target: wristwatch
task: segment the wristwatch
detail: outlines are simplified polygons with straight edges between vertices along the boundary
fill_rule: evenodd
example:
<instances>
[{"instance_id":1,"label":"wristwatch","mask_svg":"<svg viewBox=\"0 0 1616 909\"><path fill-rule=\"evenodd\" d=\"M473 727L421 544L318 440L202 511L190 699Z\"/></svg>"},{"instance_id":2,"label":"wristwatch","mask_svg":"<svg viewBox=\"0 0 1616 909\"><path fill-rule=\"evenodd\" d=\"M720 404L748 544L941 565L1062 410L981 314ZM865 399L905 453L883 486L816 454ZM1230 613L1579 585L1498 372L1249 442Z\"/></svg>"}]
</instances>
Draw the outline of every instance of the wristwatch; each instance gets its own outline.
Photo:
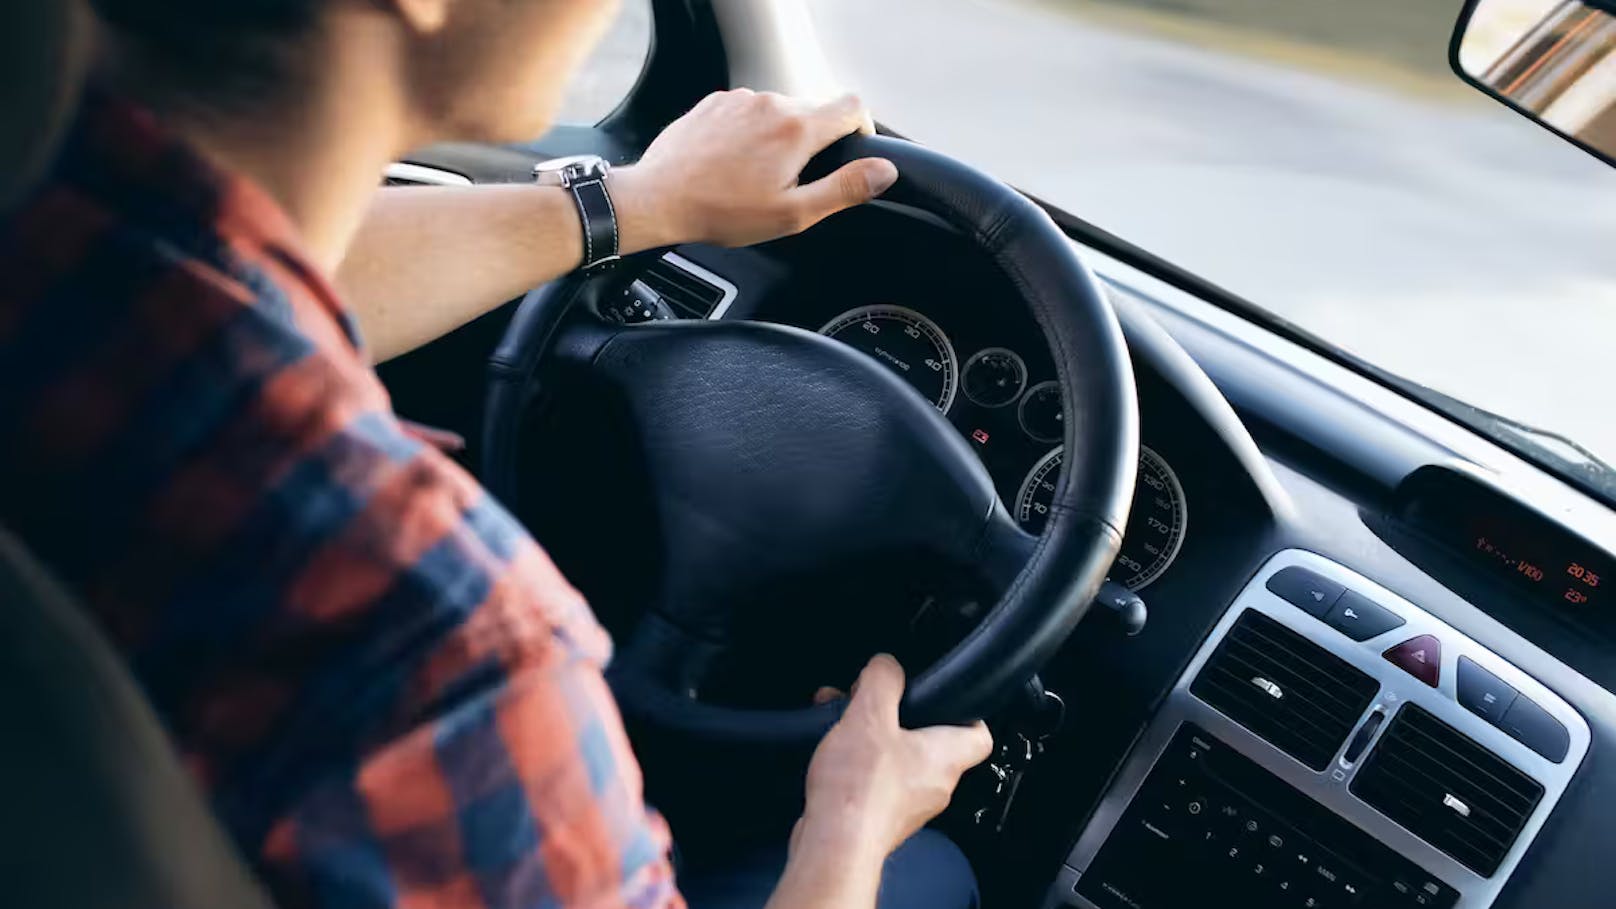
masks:
<instances>
[{"instance_id":1,"label":"wristwatch","mask_svg":"<svg viewBox=\"0 0 1616 909\"><path fill-rule=\"evenodd\" d=\"M620 253L618 219L607 184L611 169L605 158L594 155L578 155L541 162L534 166L534 179L537 184L563 187L570 192L577 206L583 231L584 255L582 266L584 270L597 269L618 260Z\"/></svg>"}]
</instances>

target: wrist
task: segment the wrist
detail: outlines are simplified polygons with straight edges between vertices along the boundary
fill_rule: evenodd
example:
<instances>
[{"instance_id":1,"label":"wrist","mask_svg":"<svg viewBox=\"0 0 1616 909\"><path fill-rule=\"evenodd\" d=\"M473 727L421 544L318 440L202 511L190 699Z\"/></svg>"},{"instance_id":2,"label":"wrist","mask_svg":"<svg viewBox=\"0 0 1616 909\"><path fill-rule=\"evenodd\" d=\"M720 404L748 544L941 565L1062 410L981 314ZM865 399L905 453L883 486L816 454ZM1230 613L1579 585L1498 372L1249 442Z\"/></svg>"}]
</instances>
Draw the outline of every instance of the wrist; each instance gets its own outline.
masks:
<instances>
[{"instance_id":1,"label":"wrist","mask_svg":"<svg viewBox=\"0 0 1616 909\"><path fill-rule=\"evenodd\" d=\"M636 166L614 168L607 184L617 215L620 233L620 254L627 255L661 247L678 245L696 239L689 230L682 226L669 205L665 188L658 185L649 173Z\"/></svg>"},{"instance_id":2,"label":"wrist","mask_svg":"<svg viewBox=\"0 0 1616 909\"><path fill-rule=\"evenodd\" d=\"M874 906L878 893L886 853L849 828L821 824L805 816L793 835L787 863L770 906L848 907L853 906Z\"/></svg>"},{"instance_id":3,"label":"wrist","mask_svg":"<svg viewBox=\"0 0 1616 909\"><path fill-rule=\"evenodd\" d=\"M884 842L870 824L853 812L817 812L810 810L805 812L794 833L790 851L794 858L800 852L809 863L826 863L878 872L893 847L891 843Z\"/></svg>"}]
</instances>

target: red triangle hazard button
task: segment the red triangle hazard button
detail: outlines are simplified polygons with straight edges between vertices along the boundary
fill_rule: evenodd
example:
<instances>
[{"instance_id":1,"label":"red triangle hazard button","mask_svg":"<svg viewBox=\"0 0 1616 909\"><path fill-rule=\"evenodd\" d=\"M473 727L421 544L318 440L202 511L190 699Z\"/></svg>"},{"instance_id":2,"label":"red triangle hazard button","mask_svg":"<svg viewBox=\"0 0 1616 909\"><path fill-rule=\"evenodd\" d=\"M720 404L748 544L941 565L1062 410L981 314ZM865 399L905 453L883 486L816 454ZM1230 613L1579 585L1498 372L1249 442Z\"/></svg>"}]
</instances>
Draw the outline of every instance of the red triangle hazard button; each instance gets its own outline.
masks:
<instances>
[{"instance_id":1,"label":"red triangle hazard button","mask_svg":"<svg viewBox=\"0 0 1616 909\"><path fill-rule=\"evenodd\" d=\"M1384 652L1383 656L1391 662L1433 688L1437 687L1440 677L1441 655L1441 644L1435 636L1422 635L1398 645Z\"/></svg>"}]
</instances>

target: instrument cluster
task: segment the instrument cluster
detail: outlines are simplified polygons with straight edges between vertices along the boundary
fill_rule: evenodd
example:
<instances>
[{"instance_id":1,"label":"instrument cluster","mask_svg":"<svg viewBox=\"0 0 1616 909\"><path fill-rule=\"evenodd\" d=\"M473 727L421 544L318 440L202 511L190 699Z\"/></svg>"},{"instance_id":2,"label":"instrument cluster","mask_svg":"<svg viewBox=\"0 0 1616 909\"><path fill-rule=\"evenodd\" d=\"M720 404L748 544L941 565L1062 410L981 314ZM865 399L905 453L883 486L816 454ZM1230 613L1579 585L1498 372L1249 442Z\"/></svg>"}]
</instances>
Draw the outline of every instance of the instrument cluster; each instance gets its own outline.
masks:
<instances>
[{"instance_id":1,"label":"instrument cluster","mask_svg":"<svg viewBox=\"0 0 1616 909\"><path fill-rule=\"evenodd\" d=\"M962 359L949 333L930 316L906 305L880 303L848 309L823 324L818 331L872 357L902 378L950 419L986 464L1012 514L1028 532L1042 532L1063 463L1065 407L1048 355L988 342ZM1142 445L1134 503L1112 578L1137 591L1154 581L1170 567L1184 539L1189 514L1183 485L1166 458Z\"/></svg>"}]
</instances>

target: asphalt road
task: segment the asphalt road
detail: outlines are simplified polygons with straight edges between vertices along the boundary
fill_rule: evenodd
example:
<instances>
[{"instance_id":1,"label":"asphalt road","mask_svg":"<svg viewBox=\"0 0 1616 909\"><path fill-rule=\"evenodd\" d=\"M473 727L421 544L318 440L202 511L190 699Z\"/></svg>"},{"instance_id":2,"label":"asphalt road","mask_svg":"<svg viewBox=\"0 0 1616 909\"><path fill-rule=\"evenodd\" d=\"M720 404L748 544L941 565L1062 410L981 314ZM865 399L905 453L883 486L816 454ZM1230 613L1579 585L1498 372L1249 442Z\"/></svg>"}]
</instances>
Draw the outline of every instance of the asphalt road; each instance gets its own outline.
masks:
<instances>
[{"instance_id":1,"label":"asphalt road","mask_svg":"<svg viewBox=\"0 0 1616 909\"><path fill-rule=\"evenodd\" d=\"M1374 66L1311 68L1305 47L1240 47L1181 33L1171 39L1019 0L812 0L826 49L841 73L892 127L955 154L1229 288L1396 372L1482 407L1563 432L1616 462L1616 172L1494 104L1453 91L1410 91L1408 80L1386 79ZM616 40L619 46L636 35L630 21Z\"/></svg>"}]
</instances>

